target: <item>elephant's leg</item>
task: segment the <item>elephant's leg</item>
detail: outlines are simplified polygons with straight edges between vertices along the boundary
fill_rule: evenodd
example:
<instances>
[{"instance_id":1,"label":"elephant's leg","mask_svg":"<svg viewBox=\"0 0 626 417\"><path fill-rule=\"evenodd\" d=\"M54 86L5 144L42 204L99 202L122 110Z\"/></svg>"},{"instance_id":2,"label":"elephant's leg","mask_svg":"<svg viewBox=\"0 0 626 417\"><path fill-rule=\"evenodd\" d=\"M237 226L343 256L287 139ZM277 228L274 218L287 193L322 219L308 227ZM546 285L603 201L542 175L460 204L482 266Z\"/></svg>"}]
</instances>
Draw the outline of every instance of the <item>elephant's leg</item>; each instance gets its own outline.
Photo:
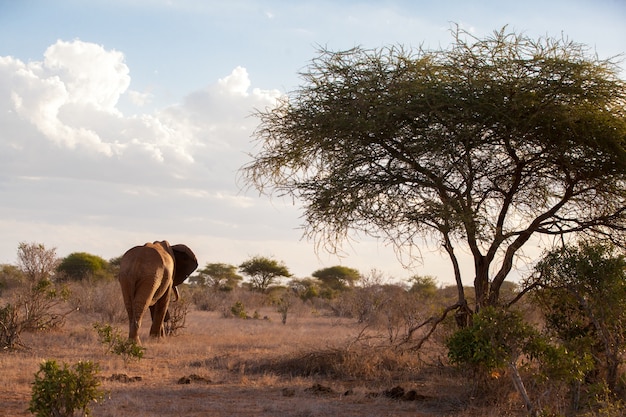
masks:
<instances>
[{"instance_id":1,"label":"elephant's leg","mask_svg":"<svg viewBox=\"0 0 626 417\"><path fill-rule=\"evenodd\" d=\"M157 337L165 337L164 321L167 311L169 304L170 298L170 294L168 290L151 308L152 322L150 332L150 336Z\"/></svg>"},{"instance_id":2,"label":"elephant's leg","mask_svg":"<svg viewBox=\"0 0 626 417\"><path fill-rule=\"evenodd\" d=\"M137 321L136 317L134 305L135 305L131 298L130 291L123 287L123 294L125 309L126 309L129 322L129 329L128 338L138 344L140 343L138 333L141 323L141 316Z\"/></svg>"},{"instance_id":3,"label":"elephant's leg","mask_svg":"<svg viewBox=\"0 0 626 417\"><path fill-rule=\"evenodd\" d=\"M129 319L129 339L134 341L136 344L140 344L140 339L138 333L141 327L144 315L148 307L147 302L135 300L133 304L132 315Z\"/></svg>"},{"instance_id":4,"label":"elephant's leg","mask_svg":"<svg viewBox=\"0 0 626 417\"><path fill-rule=\"evenodd\" d=\"M168 322L170 319L170 317L169 308L168 308L165 314L164 318L164 322ZM150 306L150 312L152 321L154 321L154 316L155 306L153 305L154 306Z\"/></svg>"}]
</instances>

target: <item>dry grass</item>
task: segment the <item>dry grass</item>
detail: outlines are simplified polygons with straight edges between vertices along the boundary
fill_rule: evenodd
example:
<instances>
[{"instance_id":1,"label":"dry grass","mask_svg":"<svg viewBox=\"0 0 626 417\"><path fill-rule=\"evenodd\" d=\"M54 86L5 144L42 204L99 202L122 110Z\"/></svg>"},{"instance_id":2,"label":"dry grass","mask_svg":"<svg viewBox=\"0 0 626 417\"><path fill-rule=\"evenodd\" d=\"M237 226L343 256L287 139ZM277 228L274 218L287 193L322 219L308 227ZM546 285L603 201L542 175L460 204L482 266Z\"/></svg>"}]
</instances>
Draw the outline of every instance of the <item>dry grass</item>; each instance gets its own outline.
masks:
<instances>
[{"instance_id":1,"label":"dry grass","mask_svg":"<svg viewBox=\"0 0 626 417\"><path fill-rule=\"evenodd\" d=\"M281 324L280 315L271 309L261 311L261 317L268 316L269 320L224 319L221 313L191 310L182 334L161 341L148 339L146 322L140 335L147 350L142 361L125 364L122 358L105 353L91 325L102 317L81 311L70 316L62 329L53 332L26 334L23 339L30 349L0 354L3 377L0 381L1 415L26 417L32 381L41 361L47 359L71 363L81 360L91 360L99 363L108 400L92 407L95 416L109 417L126 416L284 416L303 417L326 416L477 416L525 415L519 400L512 394L506 411L472 405L471 397L474 393L471 382L455 374L450 368L422 360L415 355L401 354L389 349L377 348L367 349L360 345L351 345L360 329L353 320L324 317L304 311L290 317L286 325ZM112 323L122 331L127 331L124 324Z\"/></svg>"}]
</instances>

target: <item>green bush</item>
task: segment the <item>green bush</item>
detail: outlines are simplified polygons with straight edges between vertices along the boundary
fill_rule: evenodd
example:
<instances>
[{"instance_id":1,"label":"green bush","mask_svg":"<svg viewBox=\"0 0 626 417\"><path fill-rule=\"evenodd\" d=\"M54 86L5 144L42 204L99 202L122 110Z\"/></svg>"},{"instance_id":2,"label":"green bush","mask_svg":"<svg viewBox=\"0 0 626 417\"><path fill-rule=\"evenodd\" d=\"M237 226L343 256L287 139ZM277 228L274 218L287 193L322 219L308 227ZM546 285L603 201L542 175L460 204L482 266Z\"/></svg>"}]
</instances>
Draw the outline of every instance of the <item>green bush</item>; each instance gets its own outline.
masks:
<instances>
[{"instance_id":1,"label":"green bush","mask_svg":"<svg viewBox=\"0 0 626 417\"><path fill-rule=\"evenodd\" d=\"M99 369L97 364L89 361L85 362L79 362L71 367L65 364L61 367L53 360L49 360L42 363L39 370L35 375L32 392L32 396L28 410L37 416L46 417L73 417L76 411L81 411L83 416L92 415L88 405L93 401L104 400L104 393L100 388L100 381L97 376Z\"/></svg>"},{"instance_id":2,"label":"green bush","mask_svg":"<svg viewBox=\"0 0 626 417\"><path fill-rule=\"evenodd\" d=\"M242 302L241 301L237 301L231 308L231 313L236 317L245 319L247 318L247 314L244 306Z\"/></svg>"},{"instance_id":3,"label":"green bush","mask_svg":"<svg viewBox=\"0 0 626 417\"><path fill-rule=\"evenodd\" d=\"M134 341L124 337L121 333L108 324L94 323L93 327L98 334L99 342L106 346L106 351L123 357L124 362L128 362L133 359L139 361L143 356L145 352L145 348L139 345Z\"/></svg>"},{"instance_id":4,"label":"green bush","mask_svg":"<svg viewBox=\"0 0 626 417\"><path fill-rule=\"evenodd\" d=\"M106 278L109 265L107 261L98 256L83 252L77 252L69 255L61 261L56 270L63 276L72 280L81 280L89 278L102 279Z\"/></svg>"},{"instance_id":5,"label":"green bush","mask_svg":"<svg viewBox=\"0 0 626 417\"><path fill-rule=\"evenodd\" d=\"M534 338L538 337L538 333L515 312L491 307L486 307L473 317L473 325L459 330L451 336L447 342L448 356L452 363L469 366L476 371L487 374L507 366L511 361L515 361L526 349Z\"/></svg>"}]
</instances>

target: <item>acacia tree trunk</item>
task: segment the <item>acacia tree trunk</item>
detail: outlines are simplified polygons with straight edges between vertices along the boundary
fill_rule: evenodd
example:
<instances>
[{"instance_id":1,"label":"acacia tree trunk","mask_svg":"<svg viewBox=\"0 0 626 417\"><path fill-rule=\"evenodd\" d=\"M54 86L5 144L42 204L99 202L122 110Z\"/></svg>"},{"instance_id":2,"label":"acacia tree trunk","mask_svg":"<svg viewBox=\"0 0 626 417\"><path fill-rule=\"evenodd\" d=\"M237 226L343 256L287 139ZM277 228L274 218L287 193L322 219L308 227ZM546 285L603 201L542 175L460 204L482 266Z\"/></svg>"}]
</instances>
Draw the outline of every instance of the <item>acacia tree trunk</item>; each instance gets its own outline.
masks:
<instances>
[{"instance_id":1,"label":"acacia tree trunk","mask_svg":"<svg viewBox=\"0 0 626 417\"><path fill-rule=\"evenodd\" d=\"M489 264L485 262L485 258L481 256L482 257L475 258L475 275L474 284L476 300L475 312L479 312L482 307L489 305Z\"/></svg>"}]
</instances>

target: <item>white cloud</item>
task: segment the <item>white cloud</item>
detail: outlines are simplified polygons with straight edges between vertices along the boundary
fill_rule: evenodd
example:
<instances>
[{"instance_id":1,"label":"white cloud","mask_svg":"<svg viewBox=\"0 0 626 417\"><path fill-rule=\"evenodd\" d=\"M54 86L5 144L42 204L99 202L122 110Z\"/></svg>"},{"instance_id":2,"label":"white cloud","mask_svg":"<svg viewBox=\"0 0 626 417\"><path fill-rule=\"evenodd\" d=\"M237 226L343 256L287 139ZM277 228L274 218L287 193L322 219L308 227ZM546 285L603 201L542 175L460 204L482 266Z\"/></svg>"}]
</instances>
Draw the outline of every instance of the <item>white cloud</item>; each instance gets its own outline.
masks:
<instances>
[{"instance_id":1,"label":"white cloud","mask_svg":"<svg viewBox=\"0 0 626 417\"><path fill-rule=\"evenodd\" d=\"M238 66L233 70L231 74L224 78L218 80L218 84L222 87L223 91L227 93L234 93L239 95L246 96L251 83L249 79L248 74L246 69L240 66Z\"/></svg>"},{"instance_id":2,"label":"white cloud","mask_svg":"<svg viewBox=\"0 0 626 417\"><path fill-rule=\"evenodd\" d=\"M169 176L173 178L188 178L194 164L223 168L224 163L240 162L248 143L254 121L247 117L255 107L271 105L279 94L277 90L250 89L251 83L246 69L238 65L231 73L204 89L190 94L183 102L154 112L126 116L117 108L120 97L126 93L135 104L144 105L153 95L128 90L130 83L130 71L121 52L106 49L99 45L76 40L71 42L59 41L46 50L43 60L26 63L10 57L0 57L0 108L9 123L26 123L41 134L31 136L31 152L45 140L60 148L63 158L78 158L86 152L114 159L117 163L116 169L134 170L144 164L146 170L155 169L154 164L170 164ZM3 136L0 142L0 148L9 148L15 153L27 146L23 138ZM235 161L225 161L220 155L234 157Z\"/></svg>"},{"instance_id":3,"label":"white cloud","mask_svg":"<svg viewBox=\"0 0 626 417\"><path fill-rule=\"evenodd\" d=\"M125 92L130 84L129 68L124 62L124 54L114 50L105 50L102 46L77 40L69 42L59 40L45 51L43 67L48 76L60 79L67 91L67 102L73 102L92 106L103 111L117 112L116 106L120 96Z\"/></svg>"},{"instance_id":4,"label":"white cloud","mask_svg":"<svg viewBox=\"0 0 626 417\"><path fill-rule=\"evenodd\" d=\"M41 61L24 62L11 57L0 57L0 173L0 219L11 224L12 231L0 245L2 253L14 254L18 241L34 240L59 246L59 233L63 233L62 246L113 256L119 241L109 243L105 252L97 251L101 245L86 241L99 233L117 236L136 244L144 241L167 238L177 242L177 236L203 236L203 240L228 239L231 245L247 239L257 242L268 236L276 238L292 235L297 240L299 233L284 228L284 218L258 221L268 211L275 217L277 212L266 200L241 196L236 181L237 170L247 161L247 152L251 149L250 136L257 121L249 116L255 108L271 107L279 95L279 91L254 88L245 67L235 67L232 72L183 98L180 103L152 111L126 115L120 109L119 99L124 95L138 103L150 97L129 90L130 72L121 53L81 41L59 42L49 48Z\"/></svg>"}]
</instances>

